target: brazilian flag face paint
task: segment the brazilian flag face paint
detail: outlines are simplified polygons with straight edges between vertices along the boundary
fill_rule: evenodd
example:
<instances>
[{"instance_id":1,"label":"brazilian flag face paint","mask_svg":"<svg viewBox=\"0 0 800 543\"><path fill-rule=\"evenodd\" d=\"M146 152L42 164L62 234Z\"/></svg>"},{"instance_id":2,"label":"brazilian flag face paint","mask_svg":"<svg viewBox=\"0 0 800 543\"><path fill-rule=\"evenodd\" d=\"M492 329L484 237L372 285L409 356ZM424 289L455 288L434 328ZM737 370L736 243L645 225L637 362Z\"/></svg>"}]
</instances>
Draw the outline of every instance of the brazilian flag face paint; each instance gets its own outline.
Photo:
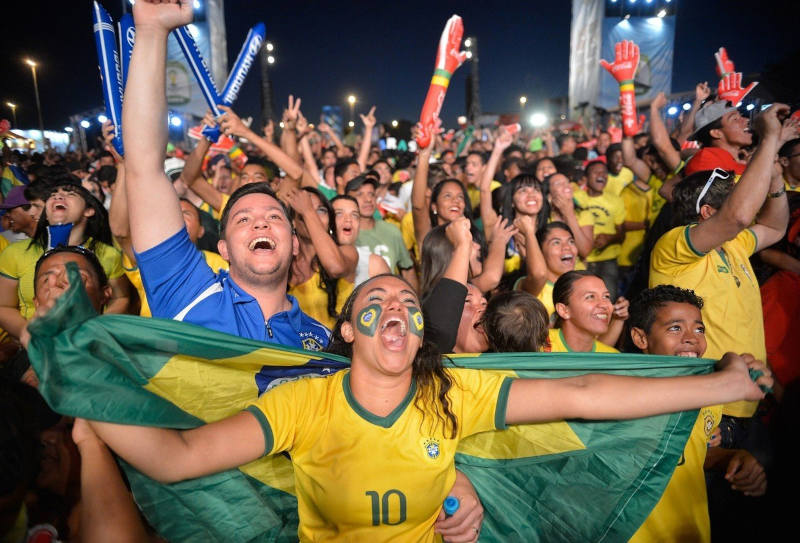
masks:
<instances>
[{"instance_id":1,"label":"brazilian flag face paint","mask_svg":"<svg viewBox=\"0 0 800 543\"><path fill-rule=\"evenodd\" d=\"M362 309L357 316L356 323L358 330L362 333L370 337L375 335L382 310L381 306L377 304L373 304Z\"/></svg>"},{"instance_id":2,"label":"brazilian flag face paint","mask_svg":"<svg viewBox=\"0 0 800 543\"><path fill-rule=\"evenodd\" d=\"M416 335L421 338L423 337L424 329L424 322L422 313L419 308L413 307L409 307L409 330Z\"/></svg>"}]
</instances>

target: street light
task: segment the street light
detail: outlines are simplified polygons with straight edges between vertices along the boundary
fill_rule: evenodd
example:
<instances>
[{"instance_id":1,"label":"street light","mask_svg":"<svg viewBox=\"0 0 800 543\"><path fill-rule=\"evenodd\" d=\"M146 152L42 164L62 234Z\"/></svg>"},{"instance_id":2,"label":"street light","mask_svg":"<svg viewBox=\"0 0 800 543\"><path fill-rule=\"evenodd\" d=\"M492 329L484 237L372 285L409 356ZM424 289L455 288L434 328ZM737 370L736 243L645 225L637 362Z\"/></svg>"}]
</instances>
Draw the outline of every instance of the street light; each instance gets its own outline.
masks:
<instances>
[{"instance_id":1,"label":"street light","mask_svg":"<svg viewBox=\"0 0 800 543\"><path fill-rule=\"evenodd\" d=\"M37 63L29 58L25 59L25 63L31 67L34 85L38 116L39 125L42 142L43 146L49 148L45 141L41 109L38 87L37 73L36 71Z\"/></svg>"},{"instance_id":2,"label":"street light","mask_svg":"<svg viewBox=\"0 0 800 543\"><path fill-rule=\"evenodd\" d=\"M398 125L399 124L397 120L392 120L391 125L392 123L392 127L396 128Z\"/></svg>"},{"instance_id":3,"label":"street light","mask_svg":"<svg viewBox=\"0 0 800 543\"><path fill-rule=\"evenodd\" d=\"M84 129L88 129L91 125L91 124L88 120L84 119L85 120L80 121L80 126L84 128Z\"/></svg>"},{"instance_id":4,"label":"street light","mask_svg":"<svg viewBox=\"0 0 800 543\"><path fill-rule=\"evenodd\" d=\"M349 95L347 98L347 102L349 103L350 109L350 113L351 127L354 116L354 106L356 102L356 97L353 95Z\"/></svg>"},{"instance_id":5,"label":"street light","mask_svg":"<svg viewBox=\"0 0 800 543\"><path fill-rule=\"evenodd\" d=\"M547 117L544 113L540 112L536 112L531 115L529 120L530 124L534 127L540 127L544 126L547 122Z\"/></svg>"},{"instance_id":6,"label":"street light","mask_svg":"<svg viewBox=\"0 0 800 543\"><path fill-rule=\"evenodd\" d=\"M5 103L12 111L13 124L15 128L17 126L16 111L17 105L9 101Z\"/></svg>"},{"instance_id":7,"label":"street light","mask_svg":"<svg viewBox=\"0 0 800 543\"><path fill-rule=\"evenodd\" d=\"M524 111L526 103L527 103L527 97L523 95L519 99L520 107L522 111Z\"/></svg>"},{"instance_id":8,"label":"street light","mask_svg":"<svg viewBox=\"0 0 800 543\"><path fill-rule=\"evenodd\" d=\"M101 124L105 123L108 119L106 115L102 114L101 114L97 116L98 123L99 121Z\"/></svg>"}]
</instances>

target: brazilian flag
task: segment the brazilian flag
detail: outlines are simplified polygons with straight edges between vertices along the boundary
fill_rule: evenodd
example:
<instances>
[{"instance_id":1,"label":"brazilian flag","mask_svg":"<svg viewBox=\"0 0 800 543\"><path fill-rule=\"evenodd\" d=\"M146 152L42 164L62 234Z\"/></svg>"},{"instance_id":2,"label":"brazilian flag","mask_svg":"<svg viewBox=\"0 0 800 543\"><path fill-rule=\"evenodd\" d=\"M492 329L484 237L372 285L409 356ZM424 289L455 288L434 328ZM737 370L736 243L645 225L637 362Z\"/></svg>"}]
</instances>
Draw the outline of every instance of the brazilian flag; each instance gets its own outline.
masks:
<instances>
[{"instance_id":1,"label":"brazilian flag","mask_svg":"<svg viewBox=\"0 0 800 543\"><path fill-rule=\"evenodd\" d=\"M27 175L21 167L14 165L7 165L3 170L0 179L0 190L2 193L3 197L7 196L9 191L15 186L28 185L29 181Z\"/></svg>"},{"instance_id":2,"label":"brazilian flag","mask_svg":"<svg viewBox=\"0 0 800 543\"><path fill-rule=\"evenodd\" d=\"M97 316L91 307L74 265L69 265L71 287L47 315L30 323L30 358L41 381L40 391L54 409L63 414L119 423L187 429L235 414L258 396L260 387L268 389L286 380L324 375L347 367L348 359L246 340L180 322L118 315ZM458 469L466 474L477 490L486 512L480 541L571 542L582 541L627 541L657 502L677 463L698 413L691 411L627 421L566 421L513 427L508 430L482 433L462 441L456 460ZM287 456L277 454L219 474L173 484L159 484L123 463L138 504L157 531L170 541L297 541L297 517L292 465ZM603 354L514 353L453 356L452 364L524 377L554 378L593 372L620 373L647 376L666 376L708 373L713 363L701 359Z\"/></svg>"}]
</instances>

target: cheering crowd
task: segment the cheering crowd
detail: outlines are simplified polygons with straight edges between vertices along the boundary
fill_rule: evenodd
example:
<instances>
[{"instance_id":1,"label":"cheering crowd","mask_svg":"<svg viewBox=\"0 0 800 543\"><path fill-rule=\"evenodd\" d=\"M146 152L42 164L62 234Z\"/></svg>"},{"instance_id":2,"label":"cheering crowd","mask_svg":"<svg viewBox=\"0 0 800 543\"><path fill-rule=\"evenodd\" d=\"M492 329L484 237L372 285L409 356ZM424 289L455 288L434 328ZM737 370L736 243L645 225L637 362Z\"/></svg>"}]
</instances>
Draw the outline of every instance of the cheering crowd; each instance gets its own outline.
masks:
<instances>
[{"instance_id":1,"label":"cheering crowd","mask_svg":"<svg viewBox=\"0 0 800 543\"><path fill-rule=\"evenodd\" d=\"M636 108L632 81L640 53L632 42L617 43L615 59L602 65L620 83L621 113L590 129L580 124L529 131L512 124L485 131L446 130L435 115L414 129L419 151L381 150L375 107L361 117L364 132L343 139L325 123L310 124L299 99L290 96L279 135L272 120L259 132L226 106L221 117L205 116L238 150L229 154L202 137L191 150L167 143L165 78L167 32L191 21L191 4L136 2L137 34L123 104L124 158L112 147L113 125L105 124L103 146L85 153L22 153L3 148L0 308L3 426L0 533L5 541L27 541L38 528L66 541L160 540L135 507L111 452L158 481L175 482L240 466L267 454L289 453L295 466L301 539L473 541L481 537L482 498L452 462L457 442L472 434L516 424L567 419L624 419L699 408L695 426L661 499L633 537L633 541L706 541L743 536L742 516L774 507L769 498L798 480L788 446L778 446L791 435L800 369L796 317L800 311L800 125L788 107L777 102L749 119L736 106L748 92L723 49L717 55L718 88L699 82L691 108L671 133L661 117L667 99L659 94L642 118ZM68 287L67 263L74 262L96 311L172 319L241 337L351 357L351 368L326 378L297 380L265 392L251 407L230 418L183 432L72 419L53 413L35 391L40 381L27 356L28 322L47 313ZM442 354L483 352L597 352L702 357L718 360L716 373L700 376L650 379L604 375L542 380L517 379L442 367ZM431 468L380 458L375 446L419 440L419 430L433 424L444 461ZM397 478L413 488L401 522L375 526L363 496L367 487L403 488ZM450 517L440 510L446 495L458 496L462 507ZM363 488L341 478L342 473L368 478Z\"/></svg>"}]
</instances>

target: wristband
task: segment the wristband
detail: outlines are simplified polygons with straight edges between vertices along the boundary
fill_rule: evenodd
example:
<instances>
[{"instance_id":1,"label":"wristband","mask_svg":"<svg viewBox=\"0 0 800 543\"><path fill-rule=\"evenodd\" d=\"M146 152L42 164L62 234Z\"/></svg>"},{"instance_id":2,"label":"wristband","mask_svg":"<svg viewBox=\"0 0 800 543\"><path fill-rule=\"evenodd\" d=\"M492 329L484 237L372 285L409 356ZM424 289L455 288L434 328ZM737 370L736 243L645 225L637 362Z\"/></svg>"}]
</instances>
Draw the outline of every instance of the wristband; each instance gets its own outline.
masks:
<instances>
[{"instance_id":1,"label":"wristband","mask_svg":"<svg viewBox=\"0 0 800 543\"><path fill-rule=\"evenodd\" d=\"M783 187L776 192L770 193L766 196L769 198L777 198L785 194L786 192L785 187Z\"/></svg>"}]
</instances>

